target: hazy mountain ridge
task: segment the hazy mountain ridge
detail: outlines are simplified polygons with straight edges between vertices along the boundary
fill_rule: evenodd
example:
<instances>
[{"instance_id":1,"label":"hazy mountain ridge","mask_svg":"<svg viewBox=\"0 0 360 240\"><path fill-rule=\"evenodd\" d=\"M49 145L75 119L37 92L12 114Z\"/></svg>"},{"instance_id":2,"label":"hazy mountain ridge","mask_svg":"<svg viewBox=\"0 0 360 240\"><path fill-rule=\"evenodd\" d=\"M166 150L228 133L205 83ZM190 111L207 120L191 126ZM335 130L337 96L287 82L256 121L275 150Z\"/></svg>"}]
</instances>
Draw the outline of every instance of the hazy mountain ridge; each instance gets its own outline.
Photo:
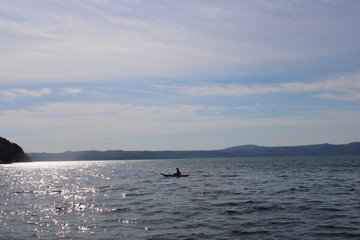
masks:
<instances>
[{"instance_id":1,"label":"hazy mountain ridge","mask_svg":"<svg viewBox=\"0 0 360 240\"><path fill-rule=\"evenodd\" d=\"M29 153L30 157L35 161L56 160L120 160L143 159L166 159L189 158L215 158L238 157L250 157L285 156L308 156L331 155L355 155L360 154L360 142L354 142L354 143L338 145L330 144L305 145L303 146L290 146L268 147L253 145L236 146L220 150L205 150L183 151L125 151L119 150L97 151L93 150L89 151L69 151L61 153Z\"/></svg>"}]
</instances>

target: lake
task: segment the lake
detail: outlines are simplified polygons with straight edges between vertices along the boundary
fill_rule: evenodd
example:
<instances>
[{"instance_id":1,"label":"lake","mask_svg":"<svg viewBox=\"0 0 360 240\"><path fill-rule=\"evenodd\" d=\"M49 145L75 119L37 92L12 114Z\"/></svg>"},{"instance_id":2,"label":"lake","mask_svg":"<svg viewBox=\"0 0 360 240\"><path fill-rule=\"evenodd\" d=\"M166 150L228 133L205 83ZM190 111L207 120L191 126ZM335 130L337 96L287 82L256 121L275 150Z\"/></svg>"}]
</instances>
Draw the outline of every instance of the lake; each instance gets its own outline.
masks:
<instances>
[{"instance_id":1,"label":"lake","mask_svg":"<svg viewBox=\"0 0 360 240\"><path fill-rule=\"evenodd\" d=\"M337 157L292 157L209 159L143 160L42 162L18 163L7 165L0 165L0 239L260 239L360 239L360 156L341 156ZM177 167L185 174L191 175L183 178L165 178L159 173L174 173Z\"/></svg>"}]
</instances>

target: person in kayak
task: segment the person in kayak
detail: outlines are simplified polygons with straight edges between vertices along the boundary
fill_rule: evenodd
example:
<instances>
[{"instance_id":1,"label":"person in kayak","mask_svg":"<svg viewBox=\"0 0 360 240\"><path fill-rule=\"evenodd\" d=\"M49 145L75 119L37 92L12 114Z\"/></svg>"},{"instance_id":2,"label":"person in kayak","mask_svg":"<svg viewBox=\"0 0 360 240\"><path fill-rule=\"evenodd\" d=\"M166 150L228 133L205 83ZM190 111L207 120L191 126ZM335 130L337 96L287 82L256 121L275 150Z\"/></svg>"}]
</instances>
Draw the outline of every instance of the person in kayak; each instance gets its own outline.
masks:
<instances>
[{"instance_id":1,"label":"person in kayak","mask_svg":"<svg viewBox=\"0 0 360 240\"><path fill-rule=\"evenodd\" d=\"M181 173L179 169L177 168L175 169L177 170L175 174L174 172L174 176L181 176Z\"/></svg>"}]
</instances>

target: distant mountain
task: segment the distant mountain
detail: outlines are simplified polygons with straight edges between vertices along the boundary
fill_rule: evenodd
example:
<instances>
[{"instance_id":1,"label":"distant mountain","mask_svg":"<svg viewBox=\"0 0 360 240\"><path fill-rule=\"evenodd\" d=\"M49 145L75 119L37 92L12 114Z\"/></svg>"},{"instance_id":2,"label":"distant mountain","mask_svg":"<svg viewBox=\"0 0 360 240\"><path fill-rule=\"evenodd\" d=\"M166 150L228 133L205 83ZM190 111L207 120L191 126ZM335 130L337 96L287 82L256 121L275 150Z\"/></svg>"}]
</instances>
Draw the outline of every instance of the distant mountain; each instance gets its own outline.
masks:
<instances>
[{"instance_id":1,"label":"distant mountain","mask_svg":"<svg viewBox=\"0 0 360 240\"><path fill-rule=\"evenodd\" d=\"M243 145L241 146L237 146L224 149L223 151L233 152L240 151L259 150L257 149L265 148L265 147L254 145Z\"/></svg>"},{"instance_id":2,"label":"distant mountain","mask_svg":"<svg viewBox=\"0 0 360 240\"><path fill-rule=\"evenodd\" d=\"M0 163L22 162L27 162L31 161L31 159L28 155L24 153L23 149L18 145L15 143L13 143L8 140L4 138L0 137Z\"/></svg>"},{"instance_id":3,"label":"distant mountain","mask_svg":"<svg viewBox=\"0 0 360 240\"><path fill-rule=\"evenodd\" d=\"M222 151L227 152L235 157L243 156L242 157L280 156L308 156L331 155L355 155L360 154L360 142L355 142L353 143L340 145L326 144L311 145L299 146L294 146L286 147L288 146L278 147L263 147L252 145L233 147L222 150Z\"/></svg>"},{"instance_id":4,"label":"distant mountain","mask_svg":"<svg viewBox=\"0 0 360 240\"><path fill-rule=\"evenodd\" d=\"M198 151L124 151L120 150L102 151L81 151L58 153L28 153L34 161L50 161L73 160L120 160L143 159L168 159L191 158L217 158L240 157L257 157L280 156L308 156L331 155L360 155L360 141L348 144L340 145L325 144L313 145L284 147L268 147L253 145L248 145L232 147L220 150Z\"/></svg>"}]
</instances>

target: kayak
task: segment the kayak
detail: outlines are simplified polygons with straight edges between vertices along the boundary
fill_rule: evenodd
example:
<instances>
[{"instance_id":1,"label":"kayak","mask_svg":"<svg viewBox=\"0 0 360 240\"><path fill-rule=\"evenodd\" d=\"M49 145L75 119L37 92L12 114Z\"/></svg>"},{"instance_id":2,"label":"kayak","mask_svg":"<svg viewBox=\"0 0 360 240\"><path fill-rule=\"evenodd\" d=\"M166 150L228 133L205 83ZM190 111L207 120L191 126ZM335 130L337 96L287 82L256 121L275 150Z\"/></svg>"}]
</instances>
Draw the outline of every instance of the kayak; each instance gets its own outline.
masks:
<instances>
[{"instance_id":1,"label":"kayak","mask_svg":"<svg viewBox=\"0 0 360 240\"><path fill-rule=\"evenodd\" d=\"M167 174L159 173L165 177L187 177L190 175L188 174L183 174L179 175L173 174Z\"/></svg>"}]
</instances>

